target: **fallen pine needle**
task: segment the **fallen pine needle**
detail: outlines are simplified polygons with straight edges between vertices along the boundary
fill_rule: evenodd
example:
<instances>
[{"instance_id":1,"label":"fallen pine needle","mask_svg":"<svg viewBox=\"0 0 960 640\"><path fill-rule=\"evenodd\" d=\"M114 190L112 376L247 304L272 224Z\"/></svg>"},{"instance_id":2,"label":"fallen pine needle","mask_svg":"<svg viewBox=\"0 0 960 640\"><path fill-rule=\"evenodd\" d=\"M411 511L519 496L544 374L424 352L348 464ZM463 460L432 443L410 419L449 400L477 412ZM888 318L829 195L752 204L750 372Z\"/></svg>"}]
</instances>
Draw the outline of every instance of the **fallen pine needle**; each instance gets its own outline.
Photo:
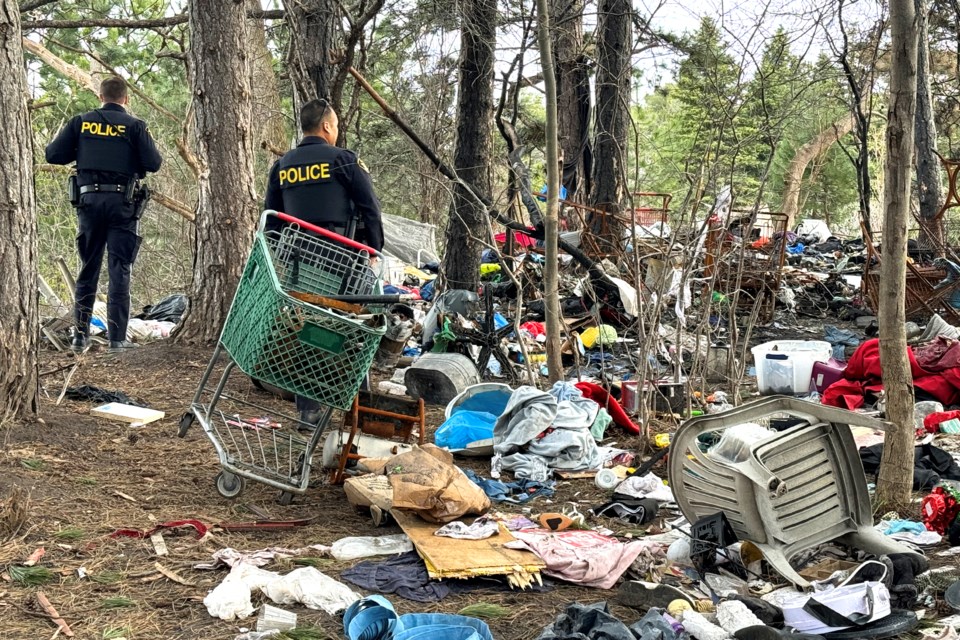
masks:
<instances>
[{"instance_id":1,"label":"fallen pine needle","mask_svg":"<svg viewBox=\"0 0 960 640\"><path fill-rule=\"evenodd\" d=\"M103 609L116 609L136 606L137 602L129 598L120 596L122 597L117 597L107 598L102 601L100 607Z\"/></svg>"},{"instance_id":2,"label":"fallen pine needle","mask_svg":"<svg viewBox=\"0 0 960 640\"><path fill-rule=\"evenodd\" d=\"M318 627L299 627L283 632L276 637L287 640L327 640L331 637Z\"/></svg>"},{"instance_id":3,"label":"fallen pine needle","mask_svg":"<svg viewBox=\"0 0 960 640\"><path fill-rule=\"evenodd\" d=\"M500 605L480 602L482 603L471 604L458 611L459 615L481 618L490 619L502 618L511 615L511 610Z\"/></svg>"},{"instance_id":4,"label":"fallen pine needle","mask_svg":"<svg viewBox=\"0 0 960 640\"><path fill-rule=\"evenodd\" d=\"M23 566L10 565L7 569L7 573L13 581L23 586L40 586L52 582L56 579L56 575L46 567L36 566L27 567Z\"/></svg>"}]
</instances>

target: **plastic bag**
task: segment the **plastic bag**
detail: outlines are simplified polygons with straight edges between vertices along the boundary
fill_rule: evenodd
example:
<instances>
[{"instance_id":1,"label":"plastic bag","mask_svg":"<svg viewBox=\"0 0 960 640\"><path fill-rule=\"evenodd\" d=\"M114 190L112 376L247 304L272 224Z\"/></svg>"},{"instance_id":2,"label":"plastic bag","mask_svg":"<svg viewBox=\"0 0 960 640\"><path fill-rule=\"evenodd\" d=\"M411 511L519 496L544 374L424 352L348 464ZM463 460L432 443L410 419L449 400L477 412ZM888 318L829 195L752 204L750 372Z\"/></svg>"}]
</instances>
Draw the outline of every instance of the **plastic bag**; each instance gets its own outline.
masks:
<instances>
[{"instance_id":1,"label":"plastic bag","mask_svg":"<svg viewBox=\"0 0 960 640\"><path fill-rule=\"evenodd\" d=\"M311 609L322 610L332 615L344 610L361 597L346 586L312 567L303 567L269 583L263 589L264 594L277 604L302 604Z\"/></svg>"},{"instance_id":2,"label":"plastic bag","mask_svg":"<svg viewBox=\"0 0 960 640\"><path fill-rule=\"evenodd\" d=\"M727 460L736 463L742 462L749 457L751 447L756 443L775 435L776 432L754 423L746 423L729 428L723 431L719 442L709 451L709 455Z\"/></svg>"},{"instance_id":3,"label":"plastic bag","mask_svg":"<svg viewBox=\"0 0 960 640\"><path fill-rule=\"evenodd\" d=\"M458 410L437 429L434 435L436 445L449 449L461 449L466 447L469 443L481 440L493 438L494 426L498 418L491 413L463 410Z\"/></svg>"},{"instance_id":4,"label":"plastic bag","mask_svg":"<svg viewBox=\"0 0 960 640\"><path fill-rule=\"evenodd\" d=\"M373 537L351 537L343 538L334 542L331 548L331 554L338 560L349 560L380 555L392 555L404 553L413 550L413 546L409 538L404 534Z\"/></svg>"}]
</instances>

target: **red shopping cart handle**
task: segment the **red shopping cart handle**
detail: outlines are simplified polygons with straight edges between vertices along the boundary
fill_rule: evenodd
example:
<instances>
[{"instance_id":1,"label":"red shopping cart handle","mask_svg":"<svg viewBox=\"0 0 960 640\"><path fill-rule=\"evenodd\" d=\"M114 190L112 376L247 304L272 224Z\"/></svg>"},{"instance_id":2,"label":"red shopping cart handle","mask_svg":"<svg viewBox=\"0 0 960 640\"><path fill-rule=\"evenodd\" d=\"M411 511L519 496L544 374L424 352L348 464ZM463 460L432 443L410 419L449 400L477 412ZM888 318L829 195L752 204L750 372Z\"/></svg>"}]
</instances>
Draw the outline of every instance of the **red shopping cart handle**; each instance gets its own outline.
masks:
<instances>
[{"instance_id":1,"label":"red shopping cart handle","mask_svg":"<svg viewBox=\"0 0 960 640\"><path fill-rule=\"evenodd\" d=\"M370 247L334 232L312 224L296 217L280 212L275 212L267 215L273 215L282 220L289 223L298 225L302 228L323 236L355 249L366 252L372 256L377 256L378 252Z\"/></svg>"}]
</instances>

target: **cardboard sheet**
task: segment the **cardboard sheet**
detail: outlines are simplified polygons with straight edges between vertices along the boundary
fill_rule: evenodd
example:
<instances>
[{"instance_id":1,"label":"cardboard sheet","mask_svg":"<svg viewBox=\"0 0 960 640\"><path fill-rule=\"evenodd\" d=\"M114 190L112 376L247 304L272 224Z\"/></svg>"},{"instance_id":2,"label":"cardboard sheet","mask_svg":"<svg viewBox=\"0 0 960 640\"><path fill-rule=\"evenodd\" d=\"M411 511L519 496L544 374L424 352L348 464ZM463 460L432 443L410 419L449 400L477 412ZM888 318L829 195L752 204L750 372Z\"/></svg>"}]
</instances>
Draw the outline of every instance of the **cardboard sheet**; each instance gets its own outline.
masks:
<instances>
[{"instance_id":1,"label":"cardboard sheet","mask_svg":"<svg viewBox=\"0 0 960 640\"><path fill-rule=\"evenodd\" d=\"M412 541L418 553L424 560L431 578L466 578L480 576L507 575L513 584L522 588L539 579L540 571L546 566L536 555L528 551L508 549L503 546L515 539L502 523L499 534L490 538L479 540L466 540L435 536L434 532L443 525L427 523L414 514L393 510L392 515L401 528Z\"/></svg>"}]
</instances>

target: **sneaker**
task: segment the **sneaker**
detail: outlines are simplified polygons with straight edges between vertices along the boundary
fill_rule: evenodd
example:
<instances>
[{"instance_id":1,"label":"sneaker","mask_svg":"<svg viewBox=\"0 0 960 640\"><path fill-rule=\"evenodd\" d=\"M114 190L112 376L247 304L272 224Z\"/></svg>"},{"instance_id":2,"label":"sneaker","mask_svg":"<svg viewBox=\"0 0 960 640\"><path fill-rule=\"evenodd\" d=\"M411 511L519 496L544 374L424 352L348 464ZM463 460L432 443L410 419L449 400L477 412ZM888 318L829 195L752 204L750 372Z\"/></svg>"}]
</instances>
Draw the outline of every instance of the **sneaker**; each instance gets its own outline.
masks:
<instances>
[{"instance_id":1,"label":"sneaker","mask_svg":"<svg viewBox=\"0 0 960 640\"><path fill-rule=\"evenodd\" d=\"M317 428L318 424L322 417L322 410L301 410L299 413L300 424L296 425L299 431L307 431L312 432Z\"/></svg>"},{"instance_id":2,"label":"sneaker","mask_svg":"<svg viewBox=\"0 0 960 640\"><path fill-rule=\"evenodd\" d=\"M71 350L78 354L82 354L89 348L90 342L89 337L80 333L75 333L71 343Z\"/></svg>"},{"instance_id":3,"label":"sneaker","mask_svg":"<svg viewBox=\"0 0 960 640\"><path fill-rule=\"evenodd\" d=\"M135 348L139 348L140 345L125 340L121 341L114 341L110 340L108 351L110 353L119 353Z\"/></svg>"}]
</instances>

